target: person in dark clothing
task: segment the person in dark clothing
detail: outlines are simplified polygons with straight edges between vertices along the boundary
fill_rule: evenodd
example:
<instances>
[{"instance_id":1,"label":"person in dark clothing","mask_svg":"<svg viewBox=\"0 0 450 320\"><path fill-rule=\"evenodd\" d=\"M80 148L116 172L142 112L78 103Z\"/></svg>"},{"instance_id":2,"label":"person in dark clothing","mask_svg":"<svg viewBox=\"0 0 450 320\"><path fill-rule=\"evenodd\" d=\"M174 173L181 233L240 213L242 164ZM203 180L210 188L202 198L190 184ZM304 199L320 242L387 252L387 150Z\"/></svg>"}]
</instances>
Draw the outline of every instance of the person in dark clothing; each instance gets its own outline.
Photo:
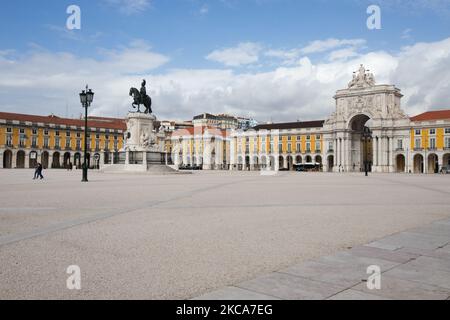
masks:
<instances>
[{"instance_id":1,"label":"person in dark clothing","mask_svg":"<svg viewBox=\"0 0 450 320\"><path fill-rule=\"evenodd\" d=\"M43 174L42 176L42 171L43 169L42 164L38 163L37 172L37 177L40 177L41 180L44 179Z\"/></svg>"},{"instance_id":2,"label":"person in dark clothing","mask_svg":"<svg viewBox=\"0 0 450 320\"><path fill-rule=\"evenodd\" d=\"M37 163L35 167L35 170L33 180L37 179L38 175L38 173L39 163Z\"/></svg>"}]
</instances>

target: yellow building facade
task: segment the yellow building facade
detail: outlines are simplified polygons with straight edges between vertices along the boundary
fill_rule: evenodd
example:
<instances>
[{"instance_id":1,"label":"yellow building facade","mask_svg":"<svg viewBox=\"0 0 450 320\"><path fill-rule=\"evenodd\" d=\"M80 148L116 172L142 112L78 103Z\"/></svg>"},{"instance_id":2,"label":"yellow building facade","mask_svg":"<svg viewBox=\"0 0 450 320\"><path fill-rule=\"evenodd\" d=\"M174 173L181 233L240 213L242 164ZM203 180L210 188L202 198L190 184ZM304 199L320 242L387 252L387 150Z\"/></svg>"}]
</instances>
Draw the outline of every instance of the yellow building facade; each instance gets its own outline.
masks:
<instances>
[{"instance_id":1,"label":"yellow building facade","mask_svg":"<svg viewBox=\"0 0 450 320\"><path fill-rule=\"evenodd\" d=\"M39 116L0 112L0 150L1 168L34 168L38 162L45 168L66 168L71 164L79 169L84 160L84 120L76 119L67 119L54 116ZM88 154L87 161L90 167L99 167L100 163L113 161L114 154L123 148L123 134L126 129L125 120L112 118L90 117L88 123Z\"/></svg>"}]
</instances>

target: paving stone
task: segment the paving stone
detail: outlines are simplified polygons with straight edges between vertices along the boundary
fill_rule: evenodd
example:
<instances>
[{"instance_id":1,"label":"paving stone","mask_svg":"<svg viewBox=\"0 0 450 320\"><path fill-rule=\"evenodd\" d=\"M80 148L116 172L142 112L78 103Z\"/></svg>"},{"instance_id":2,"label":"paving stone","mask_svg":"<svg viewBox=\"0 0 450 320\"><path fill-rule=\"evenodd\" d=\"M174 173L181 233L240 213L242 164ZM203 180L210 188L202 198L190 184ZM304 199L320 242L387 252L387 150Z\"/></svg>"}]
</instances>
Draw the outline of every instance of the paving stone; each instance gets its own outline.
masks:
<instances>
[{"instance_id":1,"label":"paving stone","mask_svg":"<svg viewBox=\"0 0 450 320\"><path fill-rule=\"evenodd\" d=\"M430 269L431 271L438 270L443 271L450 272L450 260L424 256L422 256L411 262L410 261L409 265L425 269Z\"/></svg>"},{"instance_id":2,"label":"paving stone","mask_svg":"<svg viewBox=\"0 0 450 320\"><path fill-rule=\"evenodd\" d=\"M445 300L450 293L450 289L446 289L435 286L417 282L405 280L383 274L381 278L381 290L376 289L372 290L368 289L366 283L360 284L352 288L354 290L395 300Z\"/></svg>"},{"instance_id":3,"label":"paving stone","mask_svg":"<svg viewBox=\"0 0 450 320\"><path fill-rule=\"evenodd\" d=\"M230 286L231 287L226 287L222 289L217 290L195 298L191 300L280 300L280 299L272 296L266 295L236 287Z\"/></svg>"},{"instance_id":4,"label":"paving stone","mask_svg":"<svg viewBox=\"0 0 450 320\"><path fill-rule=\"evenodd\" d=\"M409 230L411 232L417 233L421 233L433 235L437 235L441 236L446 237L449 242L450 240L450 224L437 223L433 223L428 225Z\"/></svg>"},{"instance_id":5,"label":"paving stone","mask_svg":"<svg viewBox=\"0 0 450 320\"><path fill-rule=\"evenodd\" d=\"M445 219L443 220L442 220L434 222L434 224L439 224L450 225L450 219Z\"/></svg>"},{"instance_id":6,"label":"paving stone","mask_svg":"<svg viewBox=\"0 0 450 320\"><path fill-rule=\"evenodd\" d=\"M443 252L445 252L450 254L450 244L448 244L446 245L441 248L437 249L437 251L445 253Z\"/></svg>"},{"instance_id":7,"label":"paving stone","mask_svg":"<svg viewBox=\"0 0 450 320\"><path fill-rule=\"evenodd\" d=\"M380 267L384 271L388 270L392 268L401 264L402 263L397 262L389 261L375 257L369 257L359 256L354 254L350 251L343 251L337 253L333 255L322 257L316 260L321 263L331 264L333 266L342 266L359 268L366 271L368 267L372 265L376 265Z\"/></svg>"},{"instance_id":8,"label":"paving stone","mask_svg":"<svg viewBox=\"0 0 450 320\"><path fill-rule=\"evenodd\" d=\"M391 300L391 299L384 297L371 294L351 289L348 289L335 295L328 299L329 300Z\"/></svg>"},{"instance_id":9,"label":"paving stone","mask_svg":"<svg viewBox=\"0 0 450 320\"><path fill-rule=\"evenodd\" d=\"M403 247L408 247L424 249L436 249L445 245L448 243L448 236L426 234L422 233L406 232L402 232L382 239L368 244L368 246L373 247L395 250L399 249Z\"/></svg>"},{"instance_id":10,"label":"paving stone","mask_svg":"<svg viewBox=\"0 0 450 320\"><path fill-rule=\"evenodd\" d=\"M325 299L347 288L329 283L312 280L292 275L275 272L255 279L238 284L237 286L241 288L261 293L267 295L279 297L279 298L289 300L314 300Z\"/></svg>"},{"instance_id":11,"label":"paving stone","mask_svg":"<svg viewBox=\"0 0 450 320\"><path fill-rule=\"evenodd\" d=\"M358 246L351 249L350 252L354 255L364 257L379 258L388 261L403 263L407 262L418 257L420 254L388 250L374 247L366 246Z\"/></svg>"},{"instance_id":12,"label":"paving stone","mask_svg":"<svg viewBox=\"0 0 450 320\"><path fill-rule=\"evenodd\" d=\"M424 268L421 266L417 266L411 265L411 261L409 263L399 266L385 273L384 275L414 282L418 282L436 286L446 289L450 289L450 272L443 271L439 270L432 270Z\"/></svg>"},{"instance_id":13,"label":"paving stone","mask_svg":"<svg viewBox=\"0 0 450 320\"><path fill-rule=\"evenodd\" d=\"M394 252L400 252L404 253L415 254L419 256L425 256L443 259L447 259L450 260L450 252L446 251L442 249L432 250L428 249L424 249L412 248L404 247Z\"/></svg>"},{"instance_id":14,"label":"paving stone","mask_svg":"<svg viewBox=\"0 0 450 320\"><path fill-rule=\"evenodd\" d=\"M361 282L362 280L367 278L366 267L362 267L358 265L355 266L339 264L328 264L315 261L310 261L305 263L287 268L279 271L280 272L298 276L313 280L331 283L347 287L351 287Z\"/></svg>"}]
</instances>

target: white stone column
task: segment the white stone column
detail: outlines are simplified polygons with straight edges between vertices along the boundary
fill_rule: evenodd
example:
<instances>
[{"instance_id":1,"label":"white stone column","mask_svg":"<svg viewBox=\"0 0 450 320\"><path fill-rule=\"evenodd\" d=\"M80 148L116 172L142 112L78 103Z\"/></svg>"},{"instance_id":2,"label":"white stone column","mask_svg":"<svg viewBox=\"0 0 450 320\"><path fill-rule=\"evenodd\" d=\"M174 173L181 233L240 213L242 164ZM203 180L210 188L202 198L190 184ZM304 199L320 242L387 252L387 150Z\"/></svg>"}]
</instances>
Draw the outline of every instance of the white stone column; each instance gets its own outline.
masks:
<instances>
[{"instance_id":1,"label":"white stone column","mask_svg":"<svg viewBox=\"0 0 450 320\"><path fill-rule=\"evenodd\" d=\"M25 163L24 164L24 168L28 169L30 168L29 165L29 151L25 151L25 155L24 159Z\"/></svg>"},{"instance_id":2,"label":"white stone column","mask_svg":"<svg viewBox=\"0 0 450 320\"><path fill-rule=\"evenodd\" d=\"M143 153L142 159L143 157L142 165L146 170L147 168L147 152L145 151L141 152Z\"/></svg>"},{"instance_id":3,"label":"white stone column","mask_svg":"<svg viewBox=\"0 0 450 320\"><path fill-rule=\"evenodd\" d=\"M4 163L3 163L4 161L4 157L3 159L4 154L4 150L0 150L0 169L3 169L4 167Z\"/></svg>"},{"instance_id":4,"label":"white stone column","mask_svg":"<svg viewBox=\"0 0 450 320\"><path fill-rule=\"evenodd\" d=\"M390 137L389 142L389 172L395 172L395 165L394 148L394 141L393 137Z\"/></svg>"},{"instance_id":5,"label":"white stone column","mask_svg":"<svg viewBox=\"0 0 450 320\"><path fill-rule=\"evenodd\" d=\"M105 153L104 151L100 153L100 158L99 165L101 169L105 164ZM72 156L71 154L71 160L72 158L73 154Z\"/></svg>"},{"instance_id":6,"label":"white stone column","mask_svg":"<svg viewBox=\"0 0 450 320\"><path fill-rule=\"evenodd\" d=\"M130 152L128 149L126 152L125 163L125 165L129 165L130 164L129 159L130 161Z\"/></svg>"},{"instance_id":7,"label":"white stone column","mask_svg":"<svg viewBox=\"0 0 450 320\"><path fill-rule=\"evenodd\" d=\"M17 166L17 162L16 164L17 158L17 151L14 151L13 149L12 154L12 163L11 168L16 168Z\"/></svg>"}]
</instances>

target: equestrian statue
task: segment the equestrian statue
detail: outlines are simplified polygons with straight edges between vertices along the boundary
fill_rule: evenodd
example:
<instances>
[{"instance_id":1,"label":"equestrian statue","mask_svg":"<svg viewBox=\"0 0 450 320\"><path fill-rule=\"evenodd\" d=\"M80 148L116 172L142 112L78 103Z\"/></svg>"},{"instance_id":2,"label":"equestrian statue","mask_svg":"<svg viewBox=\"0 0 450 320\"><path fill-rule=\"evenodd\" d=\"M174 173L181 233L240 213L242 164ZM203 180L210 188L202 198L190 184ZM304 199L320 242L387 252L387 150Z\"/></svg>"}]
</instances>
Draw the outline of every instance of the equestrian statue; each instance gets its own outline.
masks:
<instances>
[{"instance_id":1,"label":"equestrian statue","mask_svg":"<svg viewBox=\"0 0 450 320\"><path fill-rule=\"evenodd\" d=\"M130 90L129 95L133 97L134 101L132 105L135 110L137 107L137 113L141 113L140 108L141 104L145 106L145 109L144 114L151 114L152 112L152 102L151 97L147 95L146 90L146 80L144 79L142 83L140 91L137 89L132 87Z\"/></svg>"}]
</instances>

